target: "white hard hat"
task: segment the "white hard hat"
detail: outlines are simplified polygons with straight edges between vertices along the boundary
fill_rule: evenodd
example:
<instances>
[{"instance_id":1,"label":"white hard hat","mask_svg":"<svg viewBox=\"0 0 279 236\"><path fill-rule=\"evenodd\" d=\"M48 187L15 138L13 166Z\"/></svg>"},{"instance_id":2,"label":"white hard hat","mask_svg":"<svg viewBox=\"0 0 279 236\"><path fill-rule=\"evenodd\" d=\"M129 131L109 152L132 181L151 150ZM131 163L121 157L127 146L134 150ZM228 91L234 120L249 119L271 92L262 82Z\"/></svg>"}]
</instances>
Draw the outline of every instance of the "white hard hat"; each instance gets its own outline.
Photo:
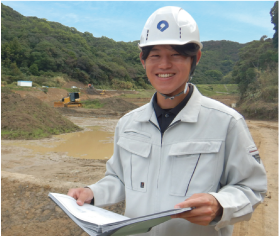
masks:
<instances>
[{"instance_id":1,"label":"white hard hat","mask_svg":"<svg viewBox=\"0 0 279 236\"><path fill-rule=\"evenodd\" d=\"M197 24L190 14L183 9L179 7L168 6L159 9L154 12L148 19L146 23L142 32L139 47L143 47L153 45L181 45L189 43L194 43L199 45L201 50L203 45L200 41L199 30Z\"/></svg>"}]
</instances>

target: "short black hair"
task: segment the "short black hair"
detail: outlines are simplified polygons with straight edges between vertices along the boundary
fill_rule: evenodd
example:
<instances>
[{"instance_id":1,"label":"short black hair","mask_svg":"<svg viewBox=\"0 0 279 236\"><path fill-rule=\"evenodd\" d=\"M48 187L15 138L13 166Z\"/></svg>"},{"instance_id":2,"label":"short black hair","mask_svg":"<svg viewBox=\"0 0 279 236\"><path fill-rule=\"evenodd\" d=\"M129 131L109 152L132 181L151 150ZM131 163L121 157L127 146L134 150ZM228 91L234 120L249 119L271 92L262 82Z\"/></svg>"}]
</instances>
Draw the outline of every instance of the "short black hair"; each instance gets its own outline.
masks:
<instances>
[{"instance_id":1,"label":"short black hair","mask_svg":"<svg viewBox=\"0 0 279 236\"><path fill-rule=\"evenodd\" d=\"M190 76L192 76L195 70L196 66L197 56L197 52L198 52L200 48L199 45L198 45L194 43L187 43L189 44L179 45L171 45L172 48L180 54L184 56L190 57L193 59L192 62L190 73ZM151 50L154 46L152 45L152 46L141 47L142 52L142 56L141 59L145 61L147 58Z\"/></svg>"}]
</instances>

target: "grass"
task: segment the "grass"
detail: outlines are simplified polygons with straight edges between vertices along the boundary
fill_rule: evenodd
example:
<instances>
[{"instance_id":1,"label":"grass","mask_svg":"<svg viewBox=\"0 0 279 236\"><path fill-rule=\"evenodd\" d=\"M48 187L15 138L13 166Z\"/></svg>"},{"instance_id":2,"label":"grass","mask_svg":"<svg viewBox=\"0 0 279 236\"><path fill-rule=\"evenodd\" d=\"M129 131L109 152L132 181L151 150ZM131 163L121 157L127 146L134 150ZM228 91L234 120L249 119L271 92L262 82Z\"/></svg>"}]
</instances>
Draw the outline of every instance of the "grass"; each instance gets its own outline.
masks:
<instances>
[{"instance_id":1,"label":"grass","mask_svg":"<svg viewBox=\"0 0 279 236\"><path fill-rule=\"evenodd\" d=\"M38 139L43 138L50 137L50 135L49 133L45 133L44 131L40 129L36 129L31 132L29 132L18 130L15 131L1 130L1 137L3 138L8 137L8 139L18 139L16 138L25 139Z\"/></svg>"},{"instance_id":2,"label":"grass","mask_svg":"<svg viewBox=\"0 0 279 236\"><path fill-rule=\"evenodd\" d=\"M226 94L233 95L237 94L238 92L238 85L236 84L198 84L196 85L200 92L205 96L218 96ZM139 90L137 94L123 94L118 97L119 98L151 98L152 96L155 92L155 90Z\"/></svg>"},{"instance_id":3,"label":"grass","mask_svg":"<svg viewBox=\"0 0 279 236\"><path fill-rule=\"evenodd\" d=\"M94 100L85 100L81 102L83 106L83 108L92 109L98 109L103 107L105 105L98 100L96 99Z\"/></svg>"},{"instance_id":4,"label":"grass","mask_svg":"<svg viewBox=\"0 0 279 236\"><path fill-rule=\"evenodd\" d=\"M155 92L155 90L138 90L136 94L123 94L117 97L118 98L151 98L152 96Z\"/></svg>"},{"instance_id":5,"label":"grass","mask_svg":"<svg viewBox=\"0 0 279 236\"><path fill-rule=\"evenodd\" d=\"M13 90L26 91L32 91L36 88L34 87L28 87L13 85L7 85L3 87L4 88L8 88ZM0 88L2 89L2 87Z\"/></svg>"},{"instance_id":6,"label":"grass","mask_svg":"<svg viewBox=\"0 0 279 236\"><path fill-rule=\"evenodd\" d=\"M47 130L39 129L35 129L29 132L20 130L11 131L9 130L1 130L1 136L2 138L15 139L37 139L48 138L52 136L50 135L57 135L63 133L67 133L72 132L75 130L67 129L48 128L45 129Z\"/></svg>"},{"instance_id":7,"label":"grass","mask_svg":"<svg viewBox=\"0 0 279 236\"><path fill-rule=\"evenodd\" d=\"M59 89L64 89L69 93L80 92L80 89L78 88L61 88Z\"/></svg>"},{"instance_id":8,"label":"grass","mask_svg":"<svg viewBox=\"0 0 279 236\"><path fill-rule=\"evenodd\" d=\"M208 96L208 97L212 96L216 96L221 95L228 94L230 95L239 93L238 92L238 85L236 84L198 84L196 85L199 90L204 96Z\"/></svg>"}]
</instances>

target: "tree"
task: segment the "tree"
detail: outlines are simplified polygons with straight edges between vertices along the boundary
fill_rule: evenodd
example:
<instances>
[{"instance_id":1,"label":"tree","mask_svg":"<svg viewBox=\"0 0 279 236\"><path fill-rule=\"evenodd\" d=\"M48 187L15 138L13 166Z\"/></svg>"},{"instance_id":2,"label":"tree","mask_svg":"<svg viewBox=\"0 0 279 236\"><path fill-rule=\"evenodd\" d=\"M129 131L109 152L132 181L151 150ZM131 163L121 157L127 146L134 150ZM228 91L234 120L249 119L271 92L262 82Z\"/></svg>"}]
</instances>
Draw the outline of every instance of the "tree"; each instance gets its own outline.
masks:
<instances>
[{"instance_id":1,"label":"tree","mask_svg":"<svg viewBox=\"0 0 279 236\"><path fill-rule=\"evenodd\" d=\"M206 77L207 75L208 80L212 80L218 82L220 82L223 76L222 72L217 70L209 70L205 72Z\"/></svg>"},{"instance_id":2,"label":"tree","mask_svg":"<svg viewBox=\"0 0 279 236\"><path fill-rule=\"evenodd\" d=\"M264 35L260 40L255 40L249 43L239 51L239 55L240 59L235 65L233 69L232 75L232 79L237 83L241 94L241 100L248 96L254 96L259 86L259 80L258 82L259 75L265 71L270 70L272 71L276 69L278 65L277 61L278 59L278 53L276 49L275 49L271 40L267 39L266 40Z\"/></svg>"},{"instance_id":3,"label":"tree","mask_svg":"<svg viewBox=\"0 0 279 236\"><path fill-rule=\"evenodd\" d=\"M31 73L31 74L35 75L39 75L39 72L37 64L32 64L29 69L29 70Z\"/></svg>"},{"instance_id":4,"label":"tree","mask_svg":"<svg viewBox=\"0 0 279 236\"><path fill-rule=\"evenodd\" d=\"M274 4L274 5L270 11L271 19L271 23L275 24L274 25L274 28L272 28L276 31L275 32L273 36L273 43L276 48L278 48L278 2L277 0Z\"/></svg>"}]
</instances>

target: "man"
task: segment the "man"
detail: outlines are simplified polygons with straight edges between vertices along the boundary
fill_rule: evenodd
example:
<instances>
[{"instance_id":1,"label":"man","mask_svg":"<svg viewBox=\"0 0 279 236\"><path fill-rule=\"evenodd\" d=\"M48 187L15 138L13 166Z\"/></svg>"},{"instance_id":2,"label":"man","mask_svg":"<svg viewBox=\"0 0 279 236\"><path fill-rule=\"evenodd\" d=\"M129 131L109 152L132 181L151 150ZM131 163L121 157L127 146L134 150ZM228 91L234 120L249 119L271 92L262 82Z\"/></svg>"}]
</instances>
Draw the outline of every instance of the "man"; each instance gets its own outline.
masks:
<instances>
[{"instance_id":1,"label":"man","mask_svg":"<svg viewBox=\"0 0 279 236\"><path fill-rule=\"evenodd\" d=\"M176 7L163 7L153 13L147 21L143 30L139 46L141 49L140 58L149 80L157 92L149 103L127 114L120 119L115 130L114 154L107 163L106 176L98 182L86 188L71 189L68 194L76 199L78 204L89 203L93 201L96 206L105 206L126 200L126 208L125 215L129 217L136 217L174 208L193 207L191 211L174 216L173 219L155 227L148 233L142 235L167 236L171 235L210 236L227 236L232 235L233 228L232 224L245 220L249 220L255 207L262 202L266 191L266 174L258 152L247 127L243 117L234 110L216 101L202 96L193 84L187 83L201 57L202 44L200 43L198 26L192 17L183 9Z\"/></svg>"}]
</instances>

